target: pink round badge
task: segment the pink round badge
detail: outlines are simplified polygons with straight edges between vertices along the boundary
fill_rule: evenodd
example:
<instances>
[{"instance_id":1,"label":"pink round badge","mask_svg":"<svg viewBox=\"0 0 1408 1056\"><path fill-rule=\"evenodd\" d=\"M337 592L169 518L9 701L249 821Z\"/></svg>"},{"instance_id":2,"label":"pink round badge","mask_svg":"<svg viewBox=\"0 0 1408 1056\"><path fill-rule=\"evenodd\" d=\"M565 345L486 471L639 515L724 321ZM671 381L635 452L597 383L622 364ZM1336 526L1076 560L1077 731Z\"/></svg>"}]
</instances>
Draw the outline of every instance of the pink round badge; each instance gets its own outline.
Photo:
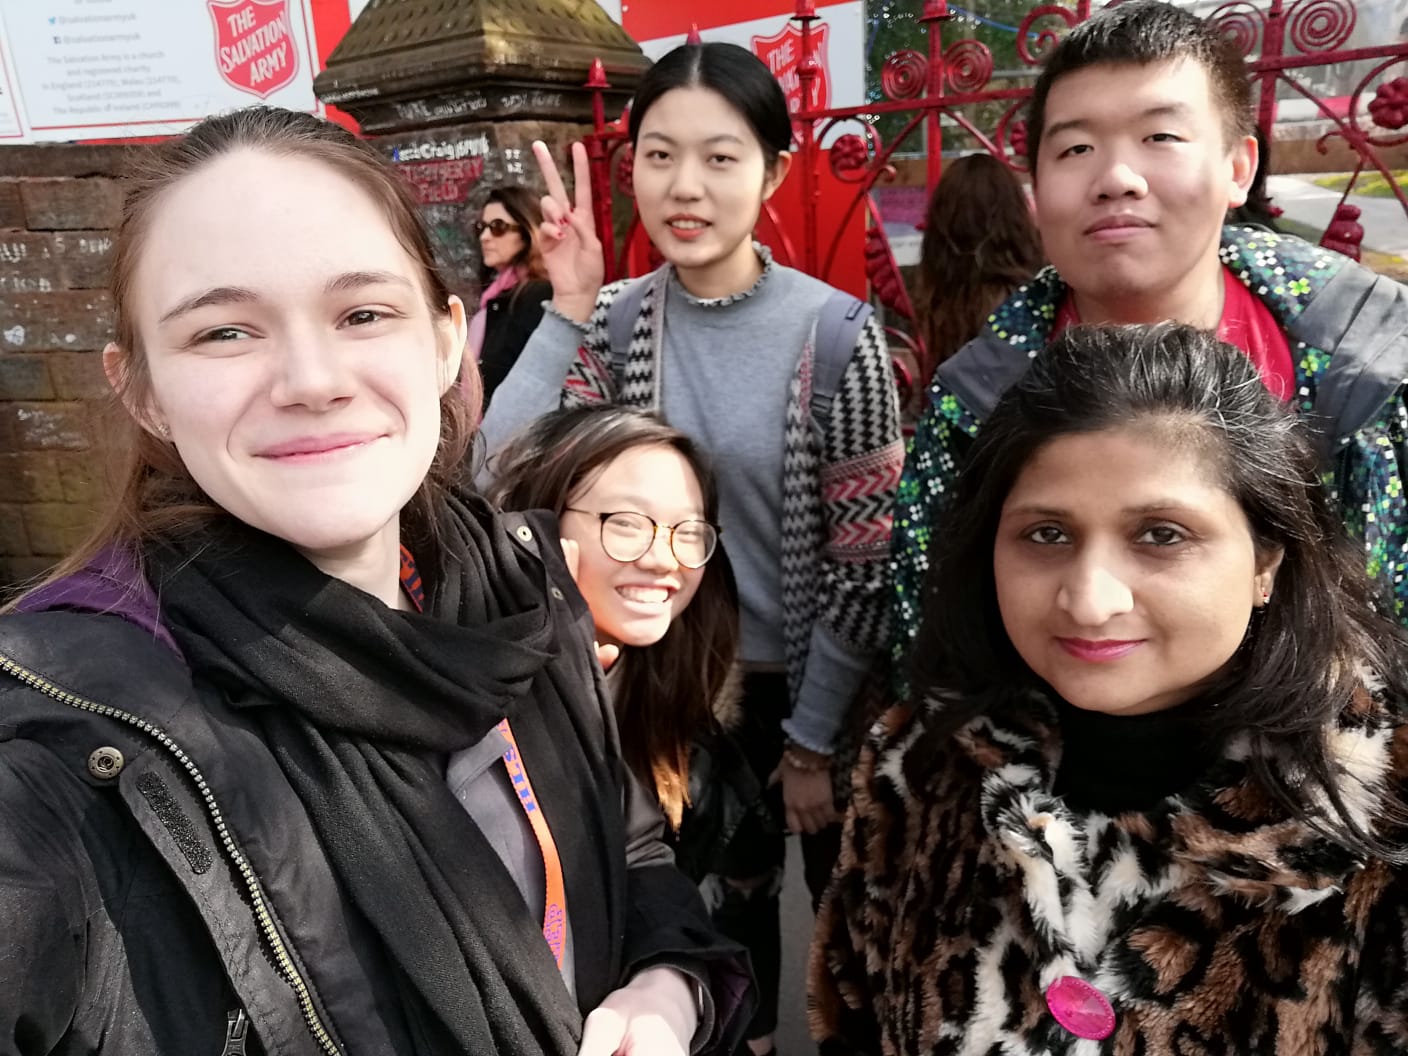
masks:
<instances>
[{"instance_id":1,"label":"pink round badge","mask_svg":"<svg viewBox=\"0 0 1408 1056\"><path fill-rule=\"evenodd\" d=\"M1065 976L1054 981L1047 989L1045 996L1049 1010L1061 1026L1078 1037L1091 1040L1104 1040L1115 1030L1116 1018L1111 1003L1101 991L1084 980L1073 976Z\"/></svg>"}]
</instances>

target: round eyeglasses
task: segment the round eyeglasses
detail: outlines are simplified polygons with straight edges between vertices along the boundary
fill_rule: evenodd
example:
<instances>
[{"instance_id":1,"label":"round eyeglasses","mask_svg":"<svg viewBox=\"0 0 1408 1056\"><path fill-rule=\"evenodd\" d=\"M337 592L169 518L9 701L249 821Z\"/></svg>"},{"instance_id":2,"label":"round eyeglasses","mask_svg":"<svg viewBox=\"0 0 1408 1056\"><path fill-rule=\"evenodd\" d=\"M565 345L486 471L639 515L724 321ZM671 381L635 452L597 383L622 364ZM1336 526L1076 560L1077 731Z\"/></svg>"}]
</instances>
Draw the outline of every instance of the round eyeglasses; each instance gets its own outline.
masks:
<instances>
[{"instance_id":1,"label":"round eyeglasses","mask_svg":"<svg viewBox=\"0 0 1408 1056\"><path fill-rule=\"evenodd\" d=\"M495 237L502 237L507 233L521 230L520 225L511 221L498 218L487 221L481 219L474 222L473 227L476 236L481 235L486 229Z\"/></svg>"},{"instance_id":2,"label":"round eyeglasses","mask_svg":"<svg viewBox=\"0 0 1408 1056\"><path fill-rule=\"evenodd\" d=\"M597 512L567 507L564 512L575 512L598 518L600 525L600 540L607 557L622 563L631 563L645 556L652 547L659 532L667 530L670 549L679 565L692 569L700 568L711 558L717 546L720 527L701 519L691 519L672 524L660 524L648 515L633 511Z\"/></svg>"}]
</instances>

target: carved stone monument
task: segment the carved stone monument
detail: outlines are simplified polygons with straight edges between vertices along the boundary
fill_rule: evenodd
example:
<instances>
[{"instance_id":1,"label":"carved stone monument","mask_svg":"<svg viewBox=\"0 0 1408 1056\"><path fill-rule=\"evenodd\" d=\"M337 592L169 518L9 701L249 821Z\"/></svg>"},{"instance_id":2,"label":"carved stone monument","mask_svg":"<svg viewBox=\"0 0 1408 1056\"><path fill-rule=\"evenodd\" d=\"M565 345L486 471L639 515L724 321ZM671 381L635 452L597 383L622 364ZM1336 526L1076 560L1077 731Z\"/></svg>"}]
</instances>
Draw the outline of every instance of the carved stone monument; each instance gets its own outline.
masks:
<instances>
[{"instance_id":1,"label":"carved stone monument","mask_svg":"<svg viewBox=\"0 0 1408 1056\"><path fill-rule=\"evenodd\" d=\"M472 226L490 189L509 182L541 188L541 180L531 156L531 141L544 139L561 163L567 158L569 144L591 129L592 97L585 87L594 60L601 59L611 89L607 92L608 113L622 108L650 60L594 0L371 0L344 37L313 84L320 99L353 115L368 138L387 153L413 185L427 221L438 238L451 285L474 307L480 288L480 254Z\"/></svg>"}]
</instances>

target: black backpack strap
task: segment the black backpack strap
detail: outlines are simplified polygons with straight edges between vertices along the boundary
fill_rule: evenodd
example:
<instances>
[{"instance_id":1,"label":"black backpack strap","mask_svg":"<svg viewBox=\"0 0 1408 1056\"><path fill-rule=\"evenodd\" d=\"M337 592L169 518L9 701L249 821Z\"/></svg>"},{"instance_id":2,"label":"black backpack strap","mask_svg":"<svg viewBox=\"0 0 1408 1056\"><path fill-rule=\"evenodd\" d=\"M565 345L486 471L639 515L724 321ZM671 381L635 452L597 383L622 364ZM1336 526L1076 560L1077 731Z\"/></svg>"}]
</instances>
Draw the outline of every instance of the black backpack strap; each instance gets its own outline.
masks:
<instances>
[{"instance_id":1,"label":"black backpack strap","mask_svg":"<svg viewBox=\"0 0 1408 1056\"><path fill-rule=\"evenodd\" d=\"M871 305L843 291L835 290L826 300L818 314L814 332L811 413L812 423L818 439L824 438L829 427L833 403L842 378L854 352L864 325L874 312Z\"/></svg>"},{"instance_id":2,"label":"black backpack strap","mask_svg":"<svg viewBox=\"0 0 1408 1056\"><path fill-rule=\"evenodd\" d=\"M625 366L636 320L639 316L642 302L655 273L654 272L626 282L607 309L607 334L610 348L608 366L618 388L624 378Z\"/></svg>"},{"instance_id":3,"label":"black backpack strap","mask_svg":"<svg viewBox=\"0 0 1408 1056\"><path fill-rule=\"evenodd\" d=\"M1325 286L1300 316L1287 330L1290 341L1301 341L1331 353L1329 367L1317 381L1314 418L1309 421L1317 433L1316 441L1323 456L1333 459L1343 442L1374 421L1404 385L1408 367L1408 287L1354 265L1345 265Z\"/></svg>"}]
</instances>

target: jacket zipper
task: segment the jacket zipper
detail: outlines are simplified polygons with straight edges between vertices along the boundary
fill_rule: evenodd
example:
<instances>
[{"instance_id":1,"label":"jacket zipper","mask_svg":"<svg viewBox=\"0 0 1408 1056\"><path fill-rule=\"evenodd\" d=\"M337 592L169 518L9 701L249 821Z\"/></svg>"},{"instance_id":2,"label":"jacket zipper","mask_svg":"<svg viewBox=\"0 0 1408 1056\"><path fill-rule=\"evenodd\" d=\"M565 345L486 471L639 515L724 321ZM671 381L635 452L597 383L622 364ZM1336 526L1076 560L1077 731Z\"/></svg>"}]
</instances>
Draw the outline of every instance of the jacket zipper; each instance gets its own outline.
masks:
<instances>
[{"instance_id":1,"label":"jacket zipper","mask_svg":"<svg viewBox=\"0 0 1408 1056\"><path fill-rule=\"evenodd\" d=\"M248 1027L248 1017L242 1008L228 1014L227 1021L227 1038L221 1056L246 1056L246 1039Z\"/></svg>"},{"instance_id":2,"label":"jacket zipper","mask_svg":"<svg viewBox=\"0 0 1408 1056\"><path fill-rule=\"evenodd\" d=\"M173 756L191 778L200 794L225 850L245 883L260 930L271 948L279 969L293 990L307 1025L325 1056L341 1056L340 1051L319 1017L310 993L273 921L257 875L235 843L212 792L197 765L165 731L151 723L122 710L95 702L61 689L0 653L0 672L8 675L35 690L70 707L121 721L136 728L154 739Z\"/></svg>"}]
</instances>

